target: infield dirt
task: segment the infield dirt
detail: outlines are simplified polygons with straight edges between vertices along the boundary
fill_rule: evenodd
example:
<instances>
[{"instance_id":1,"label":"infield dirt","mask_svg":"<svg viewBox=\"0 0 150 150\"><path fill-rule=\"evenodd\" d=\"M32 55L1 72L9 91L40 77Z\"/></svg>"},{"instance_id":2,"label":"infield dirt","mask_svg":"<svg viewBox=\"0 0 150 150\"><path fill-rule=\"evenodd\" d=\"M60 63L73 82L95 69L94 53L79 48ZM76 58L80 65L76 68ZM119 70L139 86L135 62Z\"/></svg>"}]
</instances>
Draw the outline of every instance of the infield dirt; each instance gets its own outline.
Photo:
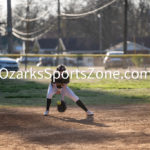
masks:
<instances>
[{"instance_id":1,"label":"infield dirt","mask_svg":"<svg viewBox=\"0 0 150 150\"><path fill-rule=\"evenodd\" d=\"M61 113L57 112L56 107L51 107L51 113L48 117L43 116L44 108L42 107L19 107L8 107L0 108L0 150L48 150L46 149L55 150L107 150L150 150L150 104L145 104L143 105L109 106L104 106L90 107L91 110L95 112L94 120L90 119L86 119L86 115L80 108L76 107L69 107L65 113Z\"/></svg>"}]
</instances>

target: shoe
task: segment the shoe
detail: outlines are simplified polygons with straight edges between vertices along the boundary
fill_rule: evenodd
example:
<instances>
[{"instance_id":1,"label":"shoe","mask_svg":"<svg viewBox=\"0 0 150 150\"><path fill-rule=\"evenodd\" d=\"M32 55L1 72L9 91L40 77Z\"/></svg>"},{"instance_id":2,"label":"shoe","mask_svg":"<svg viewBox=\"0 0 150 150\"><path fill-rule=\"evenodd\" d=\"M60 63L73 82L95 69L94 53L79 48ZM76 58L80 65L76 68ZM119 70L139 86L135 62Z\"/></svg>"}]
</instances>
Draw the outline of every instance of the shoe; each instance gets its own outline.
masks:
<instances>
[{"instance_id":1,"label":"shoe","mask_svg":"<svg viewBox=\"0 0 150 150\"><path fill-rule=\"evenodd\" d=\"M45 111L44 114L44 116L48 116L49 112L50 111Z\"/></svg>"},{"instance_id":2,"label":"shoe","mask_svg":"<svg viewBox=\"0 0 150 150\"><path fill-rule=\"evenodd\" d=\"M87 113L87 116L93 116L94 114L94 113L88 110L86 113Z\"/></svg>"}]
</instances>

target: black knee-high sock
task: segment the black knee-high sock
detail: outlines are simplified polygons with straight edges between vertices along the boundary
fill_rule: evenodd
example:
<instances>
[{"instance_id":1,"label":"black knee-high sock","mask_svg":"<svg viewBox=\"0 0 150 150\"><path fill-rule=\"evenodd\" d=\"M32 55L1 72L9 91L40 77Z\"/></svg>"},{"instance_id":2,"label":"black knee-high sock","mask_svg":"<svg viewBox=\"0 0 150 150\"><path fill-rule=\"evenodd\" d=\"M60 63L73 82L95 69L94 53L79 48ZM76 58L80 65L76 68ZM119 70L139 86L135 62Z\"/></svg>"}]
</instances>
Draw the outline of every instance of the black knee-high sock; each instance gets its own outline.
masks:
<instances>
[{"instance_id":1,"label":"black knee-high sock","mask_svg":"<svg viewBox=\"0 0 150 150\"><path fill-rule=\"evenodd\" d=\"M49 111L49 108L51 104L51 99L46 98L48 99L47 100L46 110Z\"/></svg>"},{"instance_id":2,"label":"black knee-high sock","mask_svg":"<svg viewBox=\"0 0 150 150\"><path fill-rule=\"evenodd\" d=\"M75 103L85 111L87 112L88 110L82 102L83 101L79 100Z\"/></svg>"}]
</instances>

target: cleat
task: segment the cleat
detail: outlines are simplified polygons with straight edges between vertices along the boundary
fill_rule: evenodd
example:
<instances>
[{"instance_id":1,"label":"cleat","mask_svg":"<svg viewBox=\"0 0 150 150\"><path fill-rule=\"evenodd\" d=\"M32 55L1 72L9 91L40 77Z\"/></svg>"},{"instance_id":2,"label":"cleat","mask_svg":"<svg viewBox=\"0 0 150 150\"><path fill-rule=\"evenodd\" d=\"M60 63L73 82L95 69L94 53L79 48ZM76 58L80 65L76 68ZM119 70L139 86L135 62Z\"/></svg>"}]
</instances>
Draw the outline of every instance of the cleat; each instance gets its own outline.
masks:
<instances>
[{"instance_id":1,"label":"cleat","mask_svg":"<svg viewBox=\"0 0 150 150\"><path fill-rule=\"evenodd\" d=\"M48 116L49 112L50 111L45 111L44 114L44 116Z\"/></svg>"},{"instance_id":2,"label":"cleat","mask_svg":"<svg viewBox=\"0 0 150 150\"><path fill-rule=\"evenodd\" d=\"M94 113L90 111L85 112L87 113L87 116L94 116Z\"/></svg>"}]
</instances>

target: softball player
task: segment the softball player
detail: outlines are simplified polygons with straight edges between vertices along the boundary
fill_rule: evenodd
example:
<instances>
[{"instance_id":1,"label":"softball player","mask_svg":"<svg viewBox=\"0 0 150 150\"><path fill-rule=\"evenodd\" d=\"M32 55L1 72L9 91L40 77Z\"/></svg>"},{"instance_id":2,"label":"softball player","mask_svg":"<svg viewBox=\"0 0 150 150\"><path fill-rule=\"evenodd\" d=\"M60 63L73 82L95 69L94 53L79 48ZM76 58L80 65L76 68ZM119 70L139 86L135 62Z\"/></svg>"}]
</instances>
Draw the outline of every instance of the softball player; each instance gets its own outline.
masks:
<instances>
[{"instance_id":1,"label":"softball player","mask_svg":"<svg viewBox=\"0 0 150 150\"><path fill-rule=\"evenodd\" d=\"M67 77L67 73L63 72L65 71L66 71L66 67L64 65L60 65L57 67L57 71L52 77L51 82L48 88L47 95L47 101L46 110L44 114L46 117L49 113L49 109L51 104L51 102L53 95L57 94L61 94L61 101L64 102L64 97L66 96L71 99L81 108L86 112L87 116L93 116L94 114L94 113L88 110L79 98L67 85L70 81L69 77ZM54 81L54 75L56 79ZM60 73L60 76L58 77L59 74L57 73ZM63 76L62 74L63 73Z\"/></svg>"}]
</instances>

